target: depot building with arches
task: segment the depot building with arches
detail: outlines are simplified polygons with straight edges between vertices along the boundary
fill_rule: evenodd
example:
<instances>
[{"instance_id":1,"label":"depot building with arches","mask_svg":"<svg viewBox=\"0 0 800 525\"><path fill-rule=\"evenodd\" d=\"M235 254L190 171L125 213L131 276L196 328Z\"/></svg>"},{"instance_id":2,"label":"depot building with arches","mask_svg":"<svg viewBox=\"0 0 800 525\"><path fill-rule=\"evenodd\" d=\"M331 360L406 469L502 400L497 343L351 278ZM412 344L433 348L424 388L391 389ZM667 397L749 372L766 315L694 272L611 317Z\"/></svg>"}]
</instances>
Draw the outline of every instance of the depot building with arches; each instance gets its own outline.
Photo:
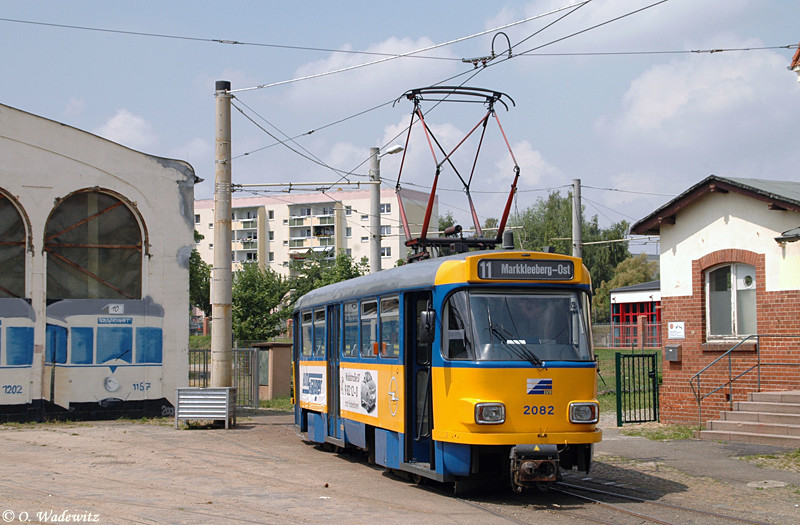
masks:
<instances>
[{"instance_id":1,"label":"depot building with arches","mask_svg":"<svg viewBox=\"0 0 800 525\"><path fill-rule=\"evenodd\" d=\"M189 260L193 245L194 169L187 163L144 154L86 132L0 104L0 324L0 419L32 419L63 415L78 418L111 417L118 415L170 415L176 387L186 385L188 374Z\"/></svg>"}]
</instances>

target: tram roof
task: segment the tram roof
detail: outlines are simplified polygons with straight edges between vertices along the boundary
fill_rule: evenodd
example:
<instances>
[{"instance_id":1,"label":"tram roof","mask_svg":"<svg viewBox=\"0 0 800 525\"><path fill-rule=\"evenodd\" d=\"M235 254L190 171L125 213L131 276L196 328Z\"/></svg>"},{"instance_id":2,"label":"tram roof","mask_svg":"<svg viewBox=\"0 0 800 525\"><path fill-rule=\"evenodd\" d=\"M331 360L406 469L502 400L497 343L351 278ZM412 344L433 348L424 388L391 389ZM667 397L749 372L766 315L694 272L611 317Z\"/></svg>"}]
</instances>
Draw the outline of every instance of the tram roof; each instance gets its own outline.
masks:
<instances>
[{"instance_id":1,"label":"tram roof","mask_svg":"<svg viewBox=\"0 0 800 525\"><path fill-rule=\"evenodd\" d=\"M445 261L463 260L468 256L501 252L503 250L494 250L481 252L468 252L425 260L391 268L322 287L311 291L300 298L295 304L295 310L312 306L346 300L356 297L378 295L389 291L419 288L433 286L438 269Z\"/></svg>"}]
</instances>

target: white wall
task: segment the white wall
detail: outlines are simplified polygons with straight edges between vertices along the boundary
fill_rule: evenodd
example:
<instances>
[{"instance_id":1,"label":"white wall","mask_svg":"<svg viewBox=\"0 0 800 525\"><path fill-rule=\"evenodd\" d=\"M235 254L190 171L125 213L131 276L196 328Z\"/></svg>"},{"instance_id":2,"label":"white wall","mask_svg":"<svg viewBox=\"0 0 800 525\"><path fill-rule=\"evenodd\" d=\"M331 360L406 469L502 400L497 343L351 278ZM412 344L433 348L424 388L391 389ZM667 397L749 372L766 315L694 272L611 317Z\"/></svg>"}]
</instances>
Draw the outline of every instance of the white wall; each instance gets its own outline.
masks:
<instances>
[{"instance_id":1,"label":"white wall","mask_svg":"<svg viewBox=\"0 0 800 525\"><path fill-rule=\"evenodd\" d=\"M687 296L692 294L692 261L719 250L730 249L741 249L765 255L766 277L766 291L800 290L800 242L788 243L783 247L773 240L783 232L800 225L800 214L789 211L768 210L767 203L736 193L731 192L726 194L713 193L694 202L678 213L675 225L661 224L660 231L661 254L660 258L661 292L663 297Z\"/></svg>"},{"instance_id":2,"label":"white wall","mask_svg":"<svg viewBox=\"0 0 800 525\"><path fill-rule=\"evenodd\" d=\"M185 386L188 376L188 263L193 244L194 171L187 163L146 155L74 128L5 106L0 106L0 186L16 197L30 220L33 246L27 264L27 291L36 312L34 364L31 378L33 398L45 397L43 372L46 318L46 258L42 250L46 220L56 201L77 190L96 187L115 192L133 204L146 226L149 244L143 264L143 295L164 308L163 364L158 392L174 403L175 386Z\"/></svg>"}]
</instances>

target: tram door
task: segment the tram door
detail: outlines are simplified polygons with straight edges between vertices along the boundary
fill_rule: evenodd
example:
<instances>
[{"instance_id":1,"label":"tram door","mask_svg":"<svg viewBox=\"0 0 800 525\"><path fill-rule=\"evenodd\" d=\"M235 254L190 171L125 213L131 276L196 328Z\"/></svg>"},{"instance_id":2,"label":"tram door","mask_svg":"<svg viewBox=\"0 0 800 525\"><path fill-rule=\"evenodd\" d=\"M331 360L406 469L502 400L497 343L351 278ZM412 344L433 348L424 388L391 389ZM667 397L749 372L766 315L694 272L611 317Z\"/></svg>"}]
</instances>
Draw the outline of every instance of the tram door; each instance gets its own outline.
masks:
<instances>
[{"instance_id":1,"label":"tram door","mask_svg":"<svg viewBox=\"0 0 800 525\"><path fill-rule=\"evenodd\" d=\"M406 462L426 464L430 469L435 466L431 464L432 452L431 430L432 426L431 371L431 355L432 343L421 342L420 331L420 313L428 308L432 301L432 295L429 291L406 294L405 353L405 361L407 373L407 393L406 456Z\"/></svg>"},{"instance_id":2,"label":"tram door","mask_svg":"<svg viewBox=\"0 0 800 525\"><path fill-rule=\"evenodd\" d=\"M328 422L328 436L341 439L340 408L340 394L339 365L340 341L340 312L338 304L327 307L326 323L327 329L327 337L328 388L327 396Z\"/></svg>"}]
</instances>

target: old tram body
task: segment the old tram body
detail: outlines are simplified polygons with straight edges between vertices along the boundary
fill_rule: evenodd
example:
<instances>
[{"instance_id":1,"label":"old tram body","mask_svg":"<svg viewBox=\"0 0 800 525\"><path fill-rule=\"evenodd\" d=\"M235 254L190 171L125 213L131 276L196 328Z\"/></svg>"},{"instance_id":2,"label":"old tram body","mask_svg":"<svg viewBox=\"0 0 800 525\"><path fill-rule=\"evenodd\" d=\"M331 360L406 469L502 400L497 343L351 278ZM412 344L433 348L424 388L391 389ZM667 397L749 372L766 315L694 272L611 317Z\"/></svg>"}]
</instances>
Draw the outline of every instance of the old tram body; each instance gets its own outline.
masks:
<instances>
[{"instance_id":1,"label":"old tram body","mask_svg":"<svg viewBox=\"0 0 800 525\"><path fill-rule=\"evenodd\" d=\"M557 480L560 468L590 471L593 444L599 442L596 368L590 336L590 275L580 259L556 254L519 251L483 251L425 260L323 287L298 299L294 313L294 345L295 425L308 441L364 449L377 464L421 478L460 483L497 478L508 480L516 490Z\"/></svg>"}]
</instances>

